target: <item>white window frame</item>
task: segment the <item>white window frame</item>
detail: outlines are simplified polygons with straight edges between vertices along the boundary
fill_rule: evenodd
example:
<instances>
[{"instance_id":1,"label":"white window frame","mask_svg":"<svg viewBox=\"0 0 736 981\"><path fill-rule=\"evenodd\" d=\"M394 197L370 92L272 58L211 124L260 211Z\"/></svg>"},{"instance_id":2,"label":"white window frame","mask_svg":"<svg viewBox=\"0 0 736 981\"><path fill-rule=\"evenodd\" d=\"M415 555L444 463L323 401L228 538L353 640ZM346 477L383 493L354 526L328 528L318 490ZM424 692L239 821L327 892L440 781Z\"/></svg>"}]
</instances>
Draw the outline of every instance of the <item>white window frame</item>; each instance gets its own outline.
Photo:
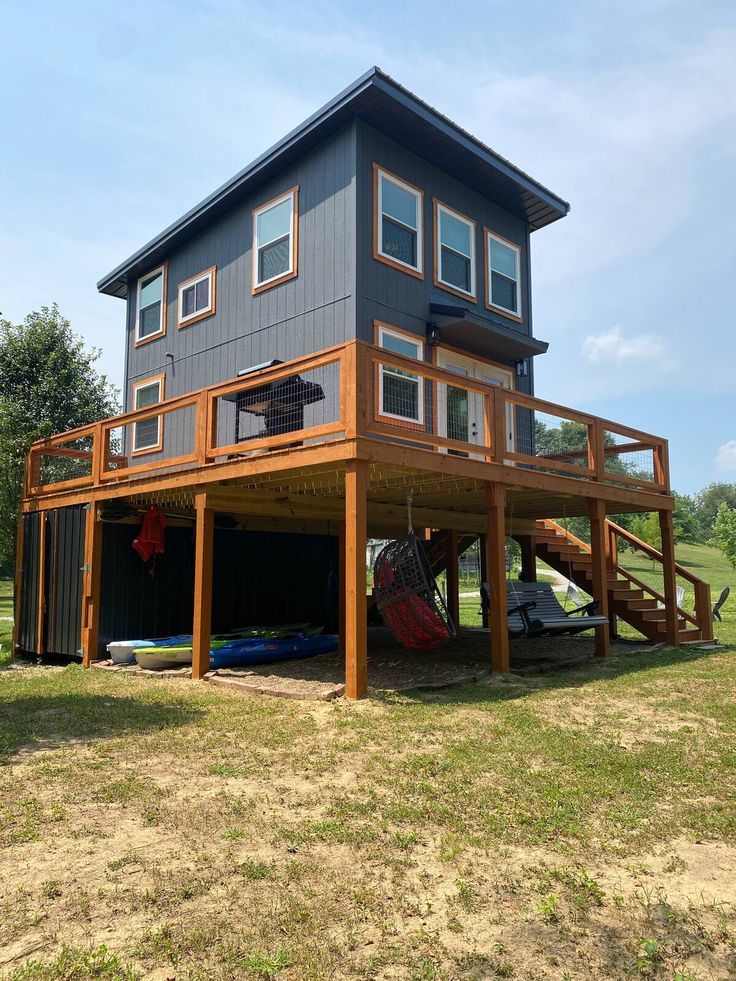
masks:
<instances>
[{"instance_id":1,"label":"white window frame","mask_svg":"<svg viewBox=\"0 0 736 981\"><path fill-rule=\"evenodd\" d=\"M130 455L134 456L162 451L163 445L163 416L157 416L157 437L155 443L142 446L137 445L138 422L133 424L132 448ZM137 411L137 396L139 391L149 387L158 386L158 403L164 401L165 375L160 375L146 379L134 384L132 392L133 410Z\"/></svg>"},{"instance_id":2,"label":"white window frame","mask_svg":"<svg viewBox=\"0 0 736 981\"><path fill-rule=\"evenodd\" d=\"M182 282L178 286L177 306L179 327L185 326L197 320L213 315L215 311L215 284L216 268L214 266ZM183 305L184 291L204 281L209 280L209 301L208 306L185 317L183 313Z\"/></svg>"},{"instance_id":3,"label":"white window frame","mask_svg":"<svg viewBox=\"0 0 736 981\"><path fill-rule=\"evenodd\" d=\"M374 164L376 179L376 190L374 206L376 210L375 218L376 236L374 247L376 258L419 277L423 278L423 192L418 188L410 184L388 171ZM382 248L383 230L383 184L385 180L389 181L412 195L416 201L417 227L413 228L390 215L390 220L416 234L417 240L417 266L412 265L383 252Z\"/></svg>"},{"instance_id":4,"label":"white window frame","mask_svg":"<svg viewBox=\"0 0 736 981\"><path fill-rule=\"evenodd\" d=\"M425 397L424 388L424 377L417 373L417 399L418 417L405 416L385 411L384 406L384 395L383 380L385 371L391 372L391 367L379 363L378 380L378 414L382 417L391 419L412 427L423 428L424 424L425 410L424 401ZM417 361L420 365L424 360L424 341L416 335L393 328L383 324L377 324L377 346L383 349L383 338L388 335L405 342L416 343L417 347ZM387 350L388 357L395 352ZM401 375L396 377L407 378L407 375Z\"/></svg>"},{"instance_id":5,"label":"white window frame","mask_svg":"<svg viewBox=\"0 0 736 981\"><path fill-rule=\"evenodd\" d=\"M461 213L435 199L434 203L436 210L436 237L435 246L436 280L437 285L475 301L477 297L476 252L476 223ZM445 246L450 250L470 262L470 274L471 290L467 291L456 285L447 281L442 278L442 261L441 216L443 212L467 226L470 232L470 256L466 256L449 246Z\"/></svg>"},{"instance_id":6,"label":"white window frame","mask_svg":"<svg viewBox=\"0 0 736 981\"><path fill-rule=\"evenodd\" d=\"M521 273L521 247L500 235L485 228L486 240L486 306L490 309L498 311L521 320L522 316ZM517 305L518 309L514 310L493 302L492 295L492 265L491 246L492 240L510 249L516 254L516 276L515 281L516 285Z\"/></svg>"},{"instance_id":7,"label":"white window frame","mask_svg":"<svg viewBox=\"0 0 736 981\"><path fill-rule=\"evenodd\" d=\"M136 297L135 330L135 344L141 344L159 338L165 334L166 330L167 280L167 263L161 265L151 270L137 280ZM142 282L151 279L159 273L162 277L162 291L159 330L141 337L140 333L141 293Z\"/></svg>"},{"instance_id":8,"label":"white window frame","mask_svg":"<svg viewBox=\"0 0 736 981\"><path fill-rule=\"evenodd\" d=\"M298 222L298 195L299 187L297 186L261 205L253 211L252 283L254 292L276 285L285 280L297 276ZM291 205L289 232L289 268L285 271L262 281L258 279L260 263L259 258L260 249L272 243L275 239L260 243L258 236L258 216L290 199Z\"/></svg>"}]
</instances>

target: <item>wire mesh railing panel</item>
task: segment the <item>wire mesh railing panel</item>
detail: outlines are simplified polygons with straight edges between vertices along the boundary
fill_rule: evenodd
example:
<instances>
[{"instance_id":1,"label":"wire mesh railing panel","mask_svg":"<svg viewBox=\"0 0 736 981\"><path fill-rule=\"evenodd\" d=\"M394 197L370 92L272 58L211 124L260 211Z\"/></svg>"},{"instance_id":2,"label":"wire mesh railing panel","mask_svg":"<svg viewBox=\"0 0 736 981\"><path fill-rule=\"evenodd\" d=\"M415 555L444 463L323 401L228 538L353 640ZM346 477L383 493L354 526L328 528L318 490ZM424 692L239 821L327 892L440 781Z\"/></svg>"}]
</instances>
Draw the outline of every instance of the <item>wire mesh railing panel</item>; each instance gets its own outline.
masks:
<instances>
[{"instance_id":1,"label":"wire mesh railing panel","mask_svg":"<svg viewBox=\"0 0 736 981\"><path fill-rule=\"evenodd\" d=\"M40 485L45 486L61 483L65 481L92 478L93 454L93 444L94 438L92 434L87 434L55 445L39 453L38 474L38 481Z\"/></svg>"},{"instance_id":2,"label":"wire mesh railing panel","mask_svg":"<svg viewBox=\"0 0 736 981\"><path fill-rule=\"evenodd\" d=\"M561 471L575 475L575 470L580 470L583 477L589 470L590 448L590 430L586 423L538 408L533 409L518 405L513 407L514 430L513 435L513 448L515 452L539 461L539 468L552 472Z\"/></svg>"},{"instance_id":3,"label":"wire mesh railing panel","mask_svg":"<svg viewBox=\"0 0 736 981\"><path fill-rule=\"evenodd\" d=\"M122 424L108 431L108 455L105 472L123 471L128 468L144 466L152 470L179 466L176 462L180 457L191 457L195 452L196 416L197 406L191 403L167 412Z\"/></svg>"},{"instance_id":4,"label":"wire mesh railing panel","mask_svg":"<svg viewBox=\"0 0 736 981\"><path fill-rule=\"evenodd\" d=\"M622 482L628 482L633 479L644 484L656 481L655 460L655 451L653 447L610 428L604 428L603 434L604 470L608 481L616 483L616 478L624 478Z\"/></svg>"},{"instance_id":5,"label":"wire mesh railing panel","mask_svg":"<svg viewBox=\"0 0 736 981\"><path fill-rule=\"evenodd\" d=\"M270 448L277 449L287 446L302 446L334 437L335 427L340 424L340 361L334 361L317 367L279 376L274 380L261 383L243 381L243 388L215 398L214 450L225 448L229 453L249 454L249 443L254 443L252 452L267 452ZM288 437L291 433L301 434L293 443ZM331 434L320 432L326 427L332 428Z\"/></svg>"}]
</instances>

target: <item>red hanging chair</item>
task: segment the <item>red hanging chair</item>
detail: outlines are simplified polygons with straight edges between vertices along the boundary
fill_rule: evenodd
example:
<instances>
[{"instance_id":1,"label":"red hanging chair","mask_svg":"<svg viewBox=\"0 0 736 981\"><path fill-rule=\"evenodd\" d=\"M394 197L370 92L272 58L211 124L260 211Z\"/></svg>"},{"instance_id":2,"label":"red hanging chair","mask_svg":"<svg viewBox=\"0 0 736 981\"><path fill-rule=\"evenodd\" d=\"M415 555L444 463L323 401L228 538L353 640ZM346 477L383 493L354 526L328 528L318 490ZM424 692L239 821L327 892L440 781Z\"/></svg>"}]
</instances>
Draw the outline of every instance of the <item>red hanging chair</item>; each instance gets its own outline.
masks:
<instances>
[{"instance_id":1,"label":"red hanging chair","mask_svg":"<svg viewBox=\"0 0 736 981\"><path fill-rule=\"evenodd\" d=\"M429 651L450 640L456 633L420 540L411 532L407 537L391 542L382 549L375 562L373 596L386 625L401 644L409 650Z\"/></svg>"}]
</instances>

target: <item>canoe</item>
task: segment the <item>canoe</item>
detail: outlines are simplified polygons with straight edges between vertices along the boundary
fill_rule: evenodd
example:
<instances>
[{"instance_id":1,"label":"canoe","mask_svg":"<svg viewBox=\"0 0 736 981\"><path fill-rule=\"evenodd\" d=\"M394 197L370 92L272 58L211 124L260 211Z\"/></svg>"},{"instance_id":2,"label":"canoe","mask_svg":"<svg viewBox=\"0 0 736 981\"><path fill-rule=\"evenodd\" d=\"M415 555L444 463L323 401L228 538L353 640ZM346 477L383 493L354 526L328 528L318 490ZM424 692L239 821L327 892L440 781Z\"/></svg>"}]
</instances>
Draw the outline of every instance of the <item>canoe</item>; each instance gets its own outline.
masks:
<instances>
[{"instance_id":1,"label":"canoe","mask_svg":"<svg viewBox=\"0 0 736 981\"><path fill-rule=\"evenodd\" d=\"M226 641L212 641L210 652L210 669L271 663L279 661L312 657L337 650L339 646L338 636L301 632L288 637L272 638L252 637ZM192 664L192 646L187 644L172 646L160 645L135 649L135 657L140 667L150 670L162 670Z\"/></svg>"}]
</instances>

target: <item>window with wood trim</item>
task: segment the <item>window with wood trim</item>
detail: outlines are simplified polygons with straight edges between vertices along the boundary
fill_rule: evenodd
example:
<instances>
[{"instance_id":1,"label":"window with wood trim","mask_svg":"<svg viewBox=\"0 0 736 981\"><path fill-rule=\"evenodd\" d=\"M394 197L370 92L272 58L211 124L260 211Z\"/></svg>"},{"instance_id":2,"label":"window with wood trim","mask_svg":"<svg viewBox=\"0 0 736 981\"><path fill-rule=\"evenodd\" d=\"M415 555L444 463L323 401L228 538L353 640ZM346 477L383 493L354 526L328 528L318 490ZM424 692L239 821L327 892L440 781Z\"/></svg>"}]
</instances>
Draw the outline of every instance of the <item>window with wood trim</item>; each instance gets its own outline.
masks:
<instances>
[{"instance_id":1,"label":"window with wood trim","mask_svg":"<svg viewBox=\"0 0 736 981\"><path fill-rule=\"evenodd\" d=\"M406 423L422 426L424 419L424 378L401 367L380 364L378 375L378 410L380 415ZM382 325L378 325L378 346L403 357L423 361L424 357L424 345L422 340L410 334L397 331Z\"/></svg>"},{"instance_id":2,"label":"window with wood trim","mask_svg":"<svg viewBox=\"0 0 736 981\"><path fill-rule=\"evenodd\" d=\"M474 222L435 199L435 284L474 299L476 294L475 227Z\"/></svg>"},{"instance_id":3,"label":"window with wood trim","mask_svg":"<svg viewBox=\"0 0 736 981\"><path fill-rule=\"evenodd\" d=\"M521 317L520 268L520 247L486 229L487 277L487 305L502 312L508 313L517 317Z\"/></svg>"},{"instance_id":4,"label":"window with wood trim","mask_svg":"<svg viewBox=\"0 0 736 981\"><path fill-rule=\"evenodd\" d=\"M136 299L136 330L135 337L136 343L147 341L165 335L166 319L166 265L164 264L138 280Z\"/></svg>"},{"instance_id":5,"label":"window with wood trim","mask_svg":"<svg viewBox=\"0 0 736 981\"><path fill-rule=\"evenodd\" d=\"M374 164L375 182L375 229L374 256L414 275L423 276L422 236L422 220L423 196L421 191Z\"/></svg>"},{"instance_id":6,"label":"window with wood trim","mask_svg":"<svg viewBox=\"0 0 736 981\"><path fill-rule=\"evenodd\" d=\"M298 243L298 187L293 189L254 210L253 215L253 288L254 292L277 285L297 275Z\"/></svg>"},{"instance_id":7,"label":"window with wood trim","mask_svg":"<svg viewBox=\"0 0 736 981\"><path fill-rule=\"evenodd\" d=\"M133 440L132 455L155 452L161 450L163 443L163 420L161 416L155 416L133 423ZM161 402L164 398L164 376L160 375L134 384L133 389L133 408L137 410L144 409Z\"/></svg>"},{"instance_id":8,"label":"window with wood trim","mask_svg":"<svg viewBox=\"0 0 736 981\"><path fill-rule=\"evenodd\" d=\"M215 311L216 266L209 269L180 283L178 287L178 326L183 327L213 315Z\"/></svg>"}]
</instances>

